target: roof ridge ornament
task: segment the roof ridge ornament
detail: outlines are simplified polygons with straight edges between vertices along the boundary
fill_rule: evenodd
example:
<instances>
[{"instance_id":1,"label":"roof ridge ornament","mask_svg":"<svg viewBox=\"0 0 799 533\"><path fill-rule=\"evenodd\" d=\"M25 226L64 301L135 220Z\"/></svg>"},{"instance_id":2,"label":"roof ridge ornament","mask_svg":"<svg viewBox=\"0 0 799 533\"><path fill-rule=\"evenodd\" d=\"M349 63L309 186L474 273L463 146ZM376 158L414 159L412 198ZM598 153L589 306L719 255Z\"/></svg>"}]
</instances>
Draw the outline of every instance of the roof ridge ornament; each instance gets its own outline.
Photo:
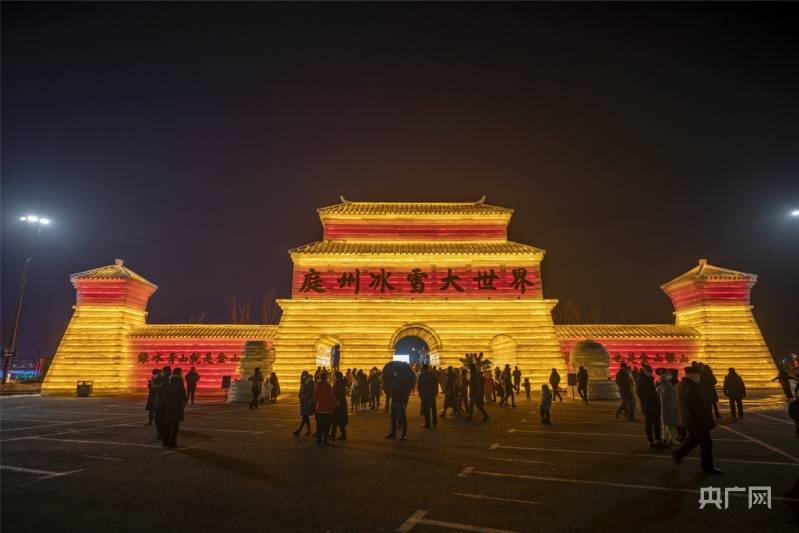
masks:
<instances>
[{"instance_id":1,"label":"roof ridge ornament","mask_svg":"<svg viewBox=\"0 0 799 533\"><path fill-rule=\"evenodd\" d=\"M482 195L482 196L478 201L474 202L474 205L481 205L485 203L486 199L486 195Z\"/></svg>"},{"instance_id":2,"label":"roof ridge ornament","mask_svg":"<svg viewBox=\"0 0 799 533\"><path fill-rule=\"evenodd\" d=\"M352 203L351 201L346 199L343 195L340 195L340 200L342 204L348 204Z\"/></svg>"}]
</instances>

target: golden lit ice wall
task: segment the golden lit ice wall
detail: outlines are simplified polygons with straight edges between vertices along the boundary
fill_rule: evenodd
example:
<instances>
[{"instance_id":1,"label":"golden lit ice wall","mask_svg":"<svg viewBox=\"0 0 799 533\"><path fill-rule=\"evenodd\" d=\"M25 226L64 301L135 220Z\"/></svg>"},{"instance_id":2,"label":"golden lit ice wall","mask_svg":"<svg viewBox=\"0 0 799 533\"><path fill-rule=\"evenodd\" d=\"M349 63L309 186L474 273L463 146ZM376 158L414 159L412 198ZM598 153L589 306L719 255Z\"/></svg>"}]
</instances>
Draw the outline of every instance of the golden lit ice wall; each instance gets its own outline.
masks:
<instances>
[{"instance_id":1,"label":"golden lit ice wall","mask_svg":"<svg viewBox=\"0 0 799 533\"><path fill-rule=\"evenodd\" d=\"M93 395L121 395L132 391L132 384L128 383L129 377L133 376L133 361L128 346L128 335L132 329L145 324L146 311L120 305L77 305L42 386L42 395L75 395L77 381L93 381Z\"/></svg>"},{"instance_id":2,"label":"golden lit ice wall","mask_svg":"<svg viewBox=\"0 0 799 533\"><path fill-rule=\"evenodd\" d=\"M274 367L285 387L296 390L300 371L316 368L316 349L333 341L341 345L341 369L381 367L393 358L395 342L404 336L413 335L427 341L431 355L438 355L441 366L460 365L459 359L467 352L482 352L496 363L516 365L537 385L546 382L553 366L565 375L566 367L554 329L550 311L557 301L541 299L454 300L370 299L318 299L279 300L283 315L274 343L277 356Z\"/></svg>"}]
</instances>

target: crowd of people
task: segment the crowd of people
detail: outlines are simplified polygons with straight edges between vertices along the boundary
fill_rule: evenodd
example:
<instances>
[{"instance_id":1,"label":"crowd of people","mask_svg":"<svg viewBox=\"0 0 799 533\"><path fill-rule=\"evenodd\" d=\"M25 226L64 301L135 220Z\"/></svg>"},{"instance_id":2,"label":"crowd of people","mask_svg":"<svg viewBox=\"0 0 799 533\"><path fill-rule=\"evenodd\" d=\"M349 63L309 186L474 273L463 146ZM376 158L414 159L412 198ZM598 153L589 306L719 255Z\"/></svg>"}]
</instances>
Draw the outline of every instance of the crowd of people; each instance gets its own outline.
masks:
<instances>
[{"instance_id":1,"label":"crowd of people","mask_svg":"<svg viewBox=\"0 0 799 533\"><path fill-rule=\"evenodd\" d=\"M293 435L315 436L318 444L328 446L335 440L347 440L348 413L363 410L380 410L383 396L384 412L391 413L391 428L386 438L396 438L397 429L401 431L400 440L408 438L406 409L411 393L419 394L425 430L437 427L439 417L446 417L450 409L455 417L471 420L476 408L484 422L490 419L484 407L489 402L501 407L516 407L516 395L524 391L526 399L531 400L531 383L516 366L495 367L479 353L466 353L459 368L450 366L446 368L416 363L410 365L411 379L401 380L394 374L386 376L381 369L348 369L344 372L319 366L314 373L302 371L299 390L300 424ZM624 415L631 421L636 421L636 408L644 417L644 431L650 447L660 449L676 448L672 454L678 463L696 446L700 446L701 468L710 473L722 473L713 464L711 431L722 416L719 409L718 379L709 365L694 361L685 371L681 380L676 369L643 367L631 368L622 363L614 379L621 399L614 417ZM158 439L167 447L175 447L180 423L187 403L194 403L200 375L193 366L184 376L181 368L166 367L152 370L147 396L148 426L155 425ZM259 367L248 379L252 384L252 399L249 409L257 409L260 403L277 401L280 394L279 380L273 371L267 379ZM732 420L744 417L743 401L746 396L746 384L734 368L729 368L721 389L729 404ZM564 401L560 391L561 375L553 367L547 383L541 385L540 415L542 424L551 425L551 410L554 400ZM789 410L799 435L799 386L793 392L787 373L781 371L774 381L779 381L787 398L792 400ZM577 390L582 402L588 403L588 372L581 365L576 373ZM438 394L443 395L442 412L438 412ZM315 431L311 424L311 416L315 421Z\"/></svg>"},{"instance_id":2,"label":"crowd of people","mask_svg":"<svg viewBox=\"0 0 799 533\"><path fill-rule=\"evenodd\" d=\"M715 426L715 420L722 418L719 408L719 396L716 388L718 381L709 365L696 361L684 369L684 377L678 381L678 370L662 368L654 370L646 364L641 369L629 367L623 362L615 377L621 401L615 413L616 418L623 414L631 421L636 421L636 397L643 417L646 437L650 447L664 449L680 446L672 453L678 464L695 446L700 445L701 467L705 472L718 474L722 472L714 466L710 433ZM747 394L744 381L734 368L730 368L723 382L723 394L728 398L732 420L744 417L743 400Z\"/></svg>"}]
</instances>

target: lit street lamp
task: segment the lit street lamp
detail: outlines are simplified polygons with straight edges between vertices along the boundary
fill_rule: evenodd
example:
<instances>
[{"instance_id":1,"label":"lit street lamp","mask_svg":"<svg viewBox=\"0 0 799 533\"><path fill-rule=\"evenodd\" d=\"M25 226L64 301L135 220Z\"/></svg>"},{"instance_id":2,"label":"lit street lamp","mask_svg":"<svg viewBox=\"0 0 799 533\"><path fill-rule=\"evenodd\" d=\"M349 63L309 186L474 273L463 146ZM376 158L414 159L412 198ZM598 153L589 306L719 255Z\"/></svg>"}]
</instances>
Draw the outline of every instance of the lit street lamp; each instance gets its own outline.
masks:
<instances>
[{"instance_id":1,"label":"lit street lamp","mask_svg":"<svg viewBox=\"0 0 799 533\"><path fill-rule=\"evenodd\" d=\"M17 349L17 336L21 314L24 292L32 258L28 256L23 271L16 306L13 324L8 344L3 350L4 361L3 368L2 383L7 383L10 377L11 369ZM37 234L41 235L43 226L48 226L51 222L50 218L41 217L34 215L19 216L19 221L37 225Z\"/></svg>"},{"instance_id":2,"label":"lit street lamp","mask_svg":"<svg viewBox=\"0 0 799 533\"><path fill-rule=\"evenodd\" d=\"M790 214L793 217L799 217L799 209L794 209L796 210L792 210Z\"/></svg>"}]
</instances>

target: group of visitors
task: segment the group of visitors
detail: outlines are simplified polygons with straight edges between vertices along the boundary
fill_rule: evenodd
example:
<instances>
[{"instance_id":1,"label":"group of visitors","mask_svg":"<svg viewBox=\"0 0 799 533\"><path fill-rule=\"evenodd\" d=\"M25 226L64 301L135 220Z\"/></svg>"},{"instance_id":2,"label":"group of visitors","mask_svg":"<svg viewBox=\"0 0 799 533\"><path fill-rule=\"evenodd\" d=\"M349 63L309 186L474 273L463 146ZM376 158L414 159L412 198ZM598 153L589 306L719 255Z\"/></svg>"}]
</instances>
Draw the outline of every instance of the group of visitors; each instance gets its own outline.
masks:
<instances>
[{"instance_id":1,"label":"group of visitors","mask_svg":"<svg viewBox=\"0 0 799 533\"><path fill-rule=\"evenodd\" d=\"M148 382L148 395L145 408L148 412L148 422L144 425L152 426L154 421L157 433L157 440L162 441L165 447L173 448L177 447L177 437L180 423L184 418L184 411L187 401L187 385L192 382L191 393L192 399L199 375L190 382L188 378L192 373L197 374L193 366L184 379L181 368L173 368L166 366L161 369L153 369L151 378Z\"/></svg>"},{"instance_id":2,"label":"group of visitors","mask_svg":"<svg viewBox=\"0 0 799 533\"><path fill-rule=\"evenodd\" d=\"M260 367L255 367L253 374L247 379L253 383L251 384L252 398L248 409L255 409L259 408L259 404L268 401L275 404L280 394L280 386L278 378L275 372L271 372L270 377L266 380Z\"/></svg>"},{"instance_id":3,"label":"group of visitors","mask_svg":"<svg viewBox=\"0 0 799 533\"><path fill-rule=\"evenodd\" d=\"M313 377L308 371L303 371L300 378L300 389L298 394L301 420L300 425L293 433L296 437L306 428L306 436L315 436L318 445L331 446L333 440L347 440L346 428L348 424L347 394L348 390L347 381L341 371L335 371L332 386L329 380L329 374L327 370L320 367ZM316 432L312 433L310 419L312 415L316 420Z\"/></svg>"},{"instance_id":4,"label":"group of visitors","mask_svg":"<svg viewBox=\"0 0 799 533\"><path fill-rule=\"evenodd\" d=\"M679 463L698 443L700 447L701 465L705 472L717 474L722 472L714 466L710 433L715 426L715 420L722 417L718 407L719 399L716 387L718 381L709 365L696 361L684 369L684 377L679 381L677 369L658 368L655 372L648 364L639 369L631 369L623 362L615 378L621 401L615 413L616 418L625 413L630 421L635 421L635 395L638 400L644 419L646 437L650 447L664 449L670 448L676 444L681 446L674 451L674 458ZM746 388L743 380L734 368L729 368L723 382L723 392L729 401L731 418L743 418L743 400L746 395Z\"/></svg>"}]
</instances>

